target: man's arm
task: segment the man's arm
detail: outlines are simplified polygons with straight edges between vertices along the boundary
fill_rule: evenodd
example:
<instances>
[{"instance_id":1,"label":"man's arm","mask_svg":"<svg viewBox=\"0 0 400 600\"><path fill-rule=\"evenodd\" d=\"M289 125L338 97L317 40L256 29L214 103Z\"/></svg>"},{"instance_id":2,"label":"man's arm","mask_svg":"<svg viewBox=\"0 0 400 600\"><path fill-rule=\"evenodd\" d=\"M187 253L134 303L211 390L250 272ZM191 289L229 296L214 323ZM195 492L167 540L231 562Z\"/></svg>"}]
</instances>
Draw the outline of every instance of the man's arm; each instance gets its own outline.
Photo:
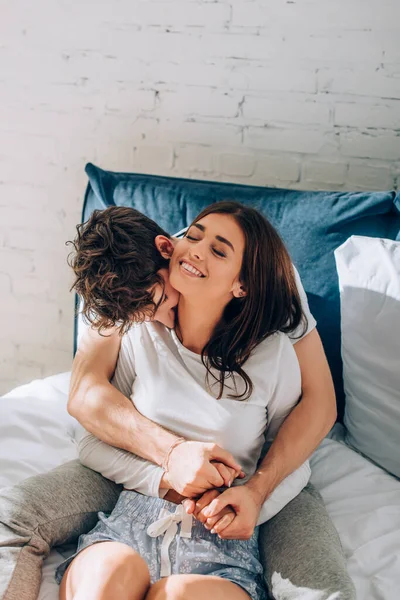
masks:
<instances>
[{"instance_id":1,"label":"man's arm","mask_svg":"<svg viewBox=\"0 0 400 600\"><path fill-rule=\"evenodd\" d=\"M85 461L91 461L90 467L102 472L107 468L107 477L132 486L133 478L142 481L141 470L145 471L150 467L138 464L137 455L161 466L168 457L168 468L161 481L160 488L174 488L178 493L191 496L210 488L229 484L242 470L231 454L215 444L187 441L171 449L174 443L179 439L176 435L154 423L139 413L128 397L131 393L134 376L133 363L130 369L129 350L129 341L126 337L124 360L119 361L114 386L109 381L114 372L121 347L121 338L116 330L109 330L106 337L100 336L96 330L90 329L85 332L74 360L71 382L68 410L91 435L78 443ZM102 464L105 454L110 458L107 465ZM154 471L154 483L160 479L160 475ZM127 450L128 455L116 449Z\"/></svg>"},{"instance_id":2,"label":"man's arm","mask_svg":"<svg viewBox=\"0 0 400 600\"><path fill-rule=\"evenodd\" d=\"M302 397L300 401L286 418L273 441L269 450L262 463L262 469L258 470L252 481L253 486L258 479L257 488L263 491L266 498L289 475L301 466L310 456L330 430L335 422L337 414L334 388L329 368L318 332L314 329L294 345L300 367L302 380Z\"/></svg>"},{"instance_id":3,"label":"man's arm","mask_svg":"<svg viewBox=\"0 0 400 600\"><path fill-rule=\"evenodd\" d=\"M154 463L161 465L171 445L177 440L177 436L154 423L140 414L130 400L109 382L115 370L121 343L121 337L115 328L105 332L106 337L101 336L96 330L90 328L84 333L72 365L72 373L68 404L68 412L79 421L84 428L107 444L123 449L147 459Z\"/></svg>"}]
</instances>

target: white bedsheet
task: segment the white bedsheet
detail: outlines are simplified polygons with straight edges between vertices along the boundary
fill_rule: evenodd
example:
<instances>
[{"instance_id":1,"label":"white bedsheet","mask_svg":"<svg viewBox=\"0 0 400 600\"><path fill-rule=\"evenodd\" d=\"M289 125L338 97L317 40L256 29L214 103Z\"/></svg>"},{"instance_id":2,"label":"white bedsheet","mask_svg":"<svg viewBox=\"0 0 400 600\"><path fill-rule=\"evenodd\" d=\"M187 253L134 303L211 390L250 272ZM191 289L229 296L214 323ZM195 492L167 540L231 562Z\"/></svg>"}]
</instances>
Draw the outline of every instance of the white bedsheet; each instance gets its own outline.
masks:
<instances>
[{"instance_id":1,"label":"white bedsheet","mask_svg":"<svg viewBox=\"0 0 400 600\"><path fill-rule=\"evenodd\" d=\"M359 600L398 600L400 596L400 482L345 445L340 426L335 426L332 439L325 439L312 457L312 481L321 492L330 515L340 535L347 560L348 570L355 583ZM77 456L74 441L74 420L67 414L66 407L69 373L64 373L19 387L0 399L0 487L10 485L36 473L44 472ZM39 600L58 600L58 587L54 580L54 569L64 558L55 549L45 562ZM304 596L303 600L313 600Z\"/></svg>"}]
</instances>

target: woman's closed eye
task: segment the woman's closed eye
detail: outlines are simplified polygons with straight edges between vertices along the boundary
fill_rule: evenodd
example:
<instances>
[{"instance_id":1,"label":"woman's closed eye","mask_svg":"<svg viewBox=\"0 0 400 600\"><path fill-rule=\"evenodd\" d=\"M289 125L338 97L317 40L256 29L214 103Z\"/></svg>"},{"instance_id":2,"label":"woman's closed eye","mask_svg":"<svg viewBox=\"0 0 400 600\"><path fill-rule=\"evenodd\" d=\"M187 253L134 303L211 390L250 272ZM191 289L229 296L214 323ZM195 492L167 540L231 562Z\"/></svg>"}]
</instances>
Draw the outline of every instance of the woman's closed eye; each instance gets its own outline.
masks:
<instances>
[{"instance_id":1,"label":"woman's closed eye","mask_svg":"<svg viewBox=\"0 0 400 600\"><path fill-rule=\"evenodd\" d=\"M223 252L213 247L212 249L213 253L217 255L218 257L225 258L226 256L227 255ZM189 240L192 241L200 241L200 238L194 238L194 237L187 234L185 237Z\"/></svg>"}]
</instances>

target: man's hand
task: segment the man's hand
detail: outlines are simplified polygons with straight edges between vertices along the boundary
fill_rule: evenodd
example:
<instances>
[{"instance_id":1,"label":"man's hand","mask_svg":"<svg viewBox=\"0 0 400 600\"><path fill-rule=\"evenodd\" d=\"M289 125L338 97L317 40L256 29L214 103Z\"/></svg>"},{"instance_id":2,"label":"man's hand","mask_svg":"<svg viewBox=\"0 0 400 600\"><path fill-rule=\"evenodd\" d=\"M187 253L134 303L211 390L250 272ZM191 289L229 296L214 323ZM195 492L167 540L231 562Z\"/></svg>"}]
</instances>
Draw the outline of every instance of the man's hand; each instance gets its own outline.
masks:
<instances>
[{"instance_id":1,"label":"man's hand","mask_svg":"<svg viewBox=\"0 0 400 600\"><path fill-rule=\"evenodd\" d=\"M240 466L230 453L213 443L207 443L191 441L187 441L180 444L173 449L168 460L168 472L164 474L160 487L165 488L172 488L181 495L190 498L198 497L210 489L224 486L229 487L235 478L245 476Z\"/></svg>"},{"instance_id":2,"label":"man's hand","mask_svg":"<svg viewBox=\"0 0 400 600\"><path fill-rule=\"evenodd\" d=\"M261 495L252 487L245 484L240 486L236 486L221 493L210 502L207 507L202 509L202 516L205 517L205 526L210 529L214 529L221 539L250 539L254 531L259 515L263 500ZM229 519L224 512L223 512L228 506L237 516L228 523Z\"/></svg>"}]
</instances>

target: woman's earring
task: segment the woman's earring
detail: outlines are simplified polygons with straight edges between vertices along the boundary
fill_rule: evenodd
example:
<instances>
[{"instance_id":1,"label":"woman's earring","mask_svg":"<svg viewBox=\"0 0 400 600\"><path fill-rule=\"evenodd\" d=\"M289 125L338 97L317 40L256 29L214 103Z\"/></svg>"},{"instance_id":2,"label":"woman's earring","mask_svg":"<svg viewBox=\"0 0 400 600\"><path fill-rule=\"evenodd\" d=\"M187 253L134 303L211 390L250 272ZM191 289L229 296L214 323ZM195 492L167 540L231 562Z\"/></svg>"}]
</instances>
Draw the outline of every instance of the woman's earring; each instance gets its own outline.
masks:
<instances>
[{"instance_id":1,"label":"woman's earring","mask_svg":"<svg viewBox=\"0 0 400 600\"><path fill-rule=\"evenodd\" d=\"M240 297L244 297L245 296L245 292L241 291L239 294Z\"/></svg>"}]
</instances>

